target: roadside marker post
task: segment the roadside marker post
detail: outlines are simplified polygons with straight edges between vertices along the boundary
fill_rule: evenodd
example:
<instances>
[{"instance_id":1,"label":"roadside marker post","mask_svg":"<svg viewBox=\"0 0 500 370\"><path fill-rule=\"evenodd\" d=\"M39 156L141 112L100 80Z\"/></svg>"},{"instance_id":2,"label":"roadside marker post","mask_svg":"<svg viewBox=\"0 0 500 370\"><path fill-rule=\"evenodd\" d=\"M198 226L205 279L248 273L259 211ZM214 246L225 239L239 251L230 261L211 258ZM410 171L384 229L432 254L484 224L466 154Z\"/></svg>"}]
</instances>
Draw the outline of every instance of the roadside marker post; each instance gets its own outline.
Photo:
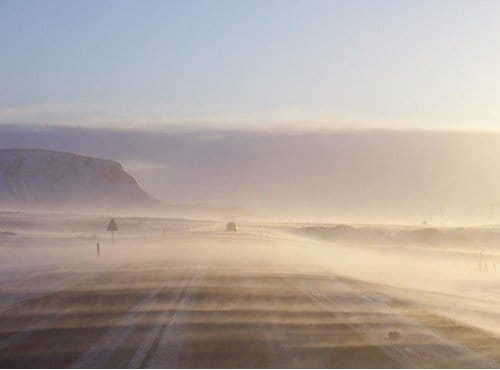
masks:
<instances>
[{"instance_id":1,"label":"roadside marker post","mask_svg":"<svg viewBox=\"0 0 500 370\"><path fill-rule=\"evenodd\" d=\"M107 230L107 231L111 231L112 239L112 245L114 245L114 232L119 230L116 223L114 219L112 218L108 225Z\"/></svg>"}]
</instances>

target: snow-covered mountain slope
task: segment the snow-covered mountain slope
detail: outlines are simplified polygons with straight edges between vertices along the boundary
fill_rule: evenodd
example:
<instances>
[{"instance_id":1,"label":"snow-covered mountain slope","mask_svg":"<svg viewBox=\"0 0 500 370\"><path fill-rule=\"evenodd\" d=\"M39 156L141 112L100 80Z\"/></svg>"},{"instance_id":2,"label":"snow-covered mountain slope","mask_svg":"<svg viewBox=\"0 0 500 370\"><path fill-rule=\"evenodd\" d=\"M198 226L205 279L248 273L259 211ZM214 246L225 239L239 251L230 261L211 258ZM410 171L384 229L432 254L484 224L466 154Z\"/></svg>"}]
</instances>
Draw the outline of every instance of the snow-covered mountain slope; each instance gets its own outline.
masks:
<instances>
[{"instance_id":1,"label":"snow-covered mountain slope","mask_svg":"<svg viewBox=\"0 0 500 370\"><path fill-rule=\"evenodd\" d=\"M142 190L134 178L127 173L117 161L93 158L69 153L35 149L2 149L0 153L0 208L54 208L71 209L75 207L86 209L97 209L143 207L153 207L159 205L157 201Z\"/></svg>"}]
</instances>

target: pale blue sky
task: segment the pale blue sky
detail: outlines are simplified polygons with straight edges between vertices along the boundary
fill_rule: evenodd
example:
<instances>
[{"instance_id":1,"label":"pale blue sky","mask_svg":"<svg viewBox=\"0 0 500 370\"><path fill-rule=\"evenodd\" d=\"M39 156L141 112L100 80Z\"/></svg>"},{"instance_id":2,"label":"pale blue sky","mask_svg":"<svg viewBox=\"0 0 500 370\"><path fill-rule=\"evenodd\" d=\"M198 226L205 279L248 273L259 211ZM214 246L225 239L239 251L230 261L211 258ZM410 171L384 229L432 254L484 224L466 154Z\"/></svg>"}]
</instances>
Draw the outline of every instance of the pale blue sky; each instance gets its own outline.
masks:
<instances>
[{"instance_id":1,"label":"pale blue sky","mask_svg":"<svg viewBox=\"0 0 500 370\"><path fill-rule=\"evenodd\" d=\"M52 1L0 0L0 122L125 127L159 127L172 125L251 128L269 127L358 128L500 129L500 1L422 1L311 1L273 0L225 1Z\"/></svg>"}]
</instances>

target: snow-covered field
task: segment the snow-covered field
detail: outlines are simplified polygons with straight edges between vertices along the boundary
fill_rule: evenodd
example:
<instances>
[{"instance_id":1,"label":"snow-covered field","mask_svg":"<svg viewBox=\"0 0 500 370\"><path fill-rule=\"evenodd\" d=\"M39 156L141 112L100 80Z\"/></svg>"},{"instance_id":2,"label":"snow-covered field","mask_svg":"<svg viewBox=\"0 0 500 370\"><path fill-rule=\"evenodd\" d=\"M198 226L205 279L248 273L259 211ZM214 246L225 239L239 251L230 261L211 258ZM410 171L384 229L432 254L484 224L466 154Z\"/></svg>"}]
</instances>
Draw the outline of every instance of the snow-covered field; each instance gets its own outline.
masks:
<instances>
[{"instance_id":1,"label":"snow-covered field","mask_svg":"<svg viewBox=\"0 0 500 370\"><path fill-rule=\"evenodd\" d=\"M237 233L225 232L225 223L153 218L117 218L118 230L112 243L106 228L109 218L94 216L0 213L0 366L5 367L414 367L497 367L500 362L499 309L496 228L447 229L360 226L268 225L241 224Z\"/></svg>"}]
</instances>

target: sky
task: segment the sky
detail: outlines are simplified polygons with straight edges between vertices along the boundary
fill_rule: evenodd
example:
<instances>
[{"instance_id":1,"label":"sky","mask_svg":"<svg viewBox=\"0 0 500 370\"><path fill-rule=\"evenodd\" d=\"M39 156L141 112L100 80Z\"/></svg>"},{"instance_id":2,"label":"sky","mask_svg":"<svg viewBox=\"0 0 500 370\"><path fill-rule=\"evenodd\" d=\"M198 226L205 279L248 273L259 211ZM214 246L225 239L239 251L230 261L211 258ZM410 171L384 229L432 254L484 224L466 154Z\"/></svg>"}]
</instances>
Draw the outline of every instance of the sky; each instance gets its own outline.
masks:
<instances>
[{"instance_id":1,"label":"sky","mask_svg":"<svg viewBox=\"0 0 500 370\"><path fill-rule=\"evenodd\" d=\"M116 0L58 1L0 0L0 123L46 125L62 125L107 128L164 128L172 126L216 127L246 129L262 128L323 129L356 128L494 130L500 129L500 111L497 106L500 95L500 2L481 0L388 1L378 0L321 1L317 0L137 1Z\"/></svg>"}]
</instances>

